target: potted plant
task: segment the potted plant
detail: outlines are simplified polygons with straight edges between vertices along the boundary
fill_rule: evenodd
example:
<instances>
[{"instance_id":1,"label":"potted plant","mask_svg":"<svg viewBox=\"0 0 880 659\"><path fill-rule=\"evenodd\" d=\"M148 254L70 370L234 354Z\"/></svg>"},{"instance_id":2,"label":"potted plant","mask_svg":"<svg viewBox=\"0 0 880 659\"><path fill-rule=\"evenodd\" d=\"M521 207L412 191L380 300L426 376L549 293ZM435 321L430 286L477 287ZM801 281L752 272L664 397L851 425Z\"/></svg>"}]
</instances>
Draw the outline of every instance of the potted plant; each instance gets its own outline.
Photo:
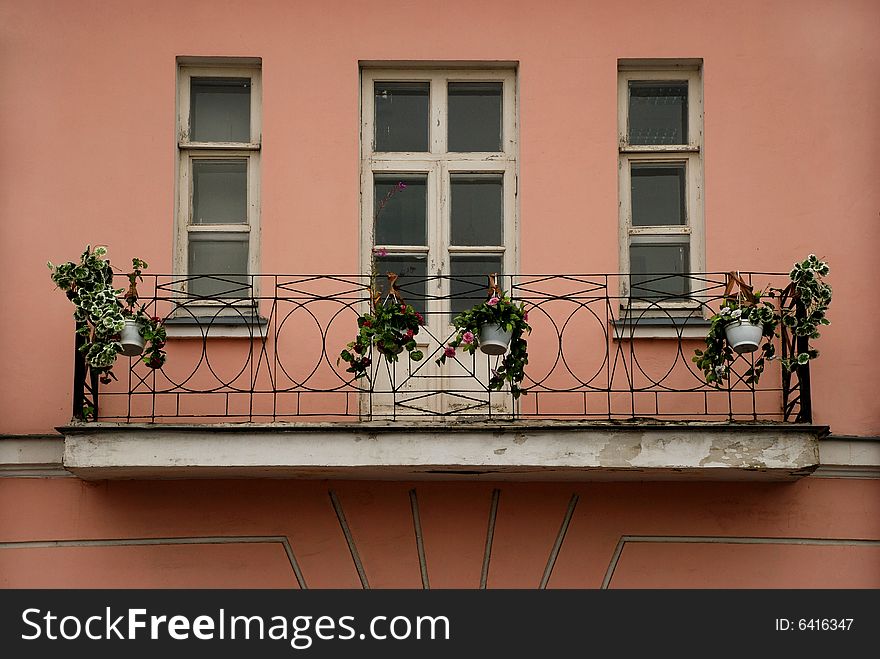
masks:
<instances>
[{"instance_id":1,"label":"potted plant","mask_svg":"<svg viewBox=\"0 0 880 659\"><path fill-rule=\"evenodd\" d=\"M772 340L781 323L795 335L814 339L819 337L818 326L830 324L825 315L831 300L831 288L821 280L829 271L827 264L811 254L806 260L795 264L790 274L791 283L783 290L773 289L756 292L735 273L727 273L727 283L720 310L710 318L710 328L705 341L705 350L696 350L693 360L703 372L707 383L717 386L729 376L731 364L737 355L755 352L760 346L761 354L745 372L744 379L747 384L756 385L767 363L777 356ZM782 367L789 372L819 355L817 350L809 349L782 360ZM779 309L774 302L778 299L794 299L795 305ZM738 285L739 291L733 295L733 285ZM803 309L803 313L797 314L798 305Z\"/></svg>"},{"instance_id":2,"label":"potted plant","mask_svg":"<svg viewBox=\"0 0 880 659\"><path fill-rule=\"evenodd\" d=\"M524 369L528 362L527 342L524 337L531 329L524 303L516 303L498 287L493 274L490 278L489 296L487 300L457 315L452 321L457 331L455 338L449 343L436 361L438 365L445 364L447 358L455 357L458 348L472 353L479 347L486 355L504 355L500 364L493 370L489 382L489 390L499 390L509 381L514 399L527 391L519 387L524 377Z\"/></svg>"},{"instance_id":3,"label":"potted plant","mask_svg":"<svg viewBox=\"0 0 880 659\"><path fill-rule=\"evenodd\" d=\"M387 250L383 248L374 248L371 253L371 275L367 288L369 295L369 310L357 318L358 334L341 352L337 362L344 361L350 364L346 370L357 378L365 377L372 362L373 349L390 363L398 361L399 355L406 351L411 361L420 361L424 356L414 338L425 323L423 316L403 300L402 293L397 285L398 275L392 272L385 273L388 279L388 291L385 295L380 291L377 281L377 269L376 257L387 257ZM404 182L399 182L379 201L374 218L374 228L379 216L392 197L408 188Z\"/></svg>"},{"instance_id":4,"label":"potted plant","mask_svg":"<svg viewBox=\"0 0 880 659\"><path fill-rule=\"evenodd\" d=\"M350 364L346 371L353 373L355 378L365 377L372 362L371 351L374 350L391 363L398 361L399 355L406 351L411 361L420 361L424 355L417 347L415 338L424 322L424 317L410 305L405 303L396 284L397 274L388 273L389 285L389 293L383 298L374 285L371 287L370 310L357 318L358 335L341 353L337 363L341 360Z\"/></svg>"},{"instance_id":5,"label":"potted plant","mask_svg":"<svg viewBox=\"0 0 880 659\"><path fill-rule=\"evenodd\" d=\"M732 297L725 295L720 310L710 318L710 328L705 340L706 350L696 350L693 360L703 371L707 383L718 385L729 375L730 365L738 354L747 354L760 349L762 354L745 373L746 383L756 384L765 367L765 363L775 357L775 346L771 343L779 321L772 301L775 297L774 292L753 292L748 288L748 294ZM766 340L760 345L762 338Z\"/></svg>"},{"instance_id":6,"label":"potted plant","mask_svg":"<svg viewBox=\"0 0 880 659\"><path fill-rule=\"evenodd\" d=\"M113 269L106 258L107 248L99 245L93 250L88 245L78 263L70 262L57 265L48 262L52 280L75 306L76 333L84 339L79 347L89 368L100 375L101 382L106 384L115 379L112 370L118 355L137 356L143 352L142 361L151 368L159 368L164 364L166 356L163 350L167 334L160 319L148 315L144 306L136 307L138 298L136 282L142 279L142 271L148 265L136 257L132 262L132 272L128 274L130 285L127 293L113 287ZM149 344L144 353L144 343Z\"/></svg>"},{"instance_id":7,"label":"potted plant","mask_svg":"<svg viewBox=\"0 0 880 659\"><path fill-rule=\"evenodd\" d=\"M142 271L148 268L148 264L139 258L132 258L132 270L127 275L129 282L129 287L124 296L125 305L123 312L126 319L126 326L121 335L120 342L123 347L122 355L135 356L143 355L142 361L149 367L154 369L161 368L165 363L166 355L163 349L167 338L167 334L162 320L157 316L151 316L147 314L145 305L136 306L139 297L137 289L137 281L143 281Z\"/></svg>"}]
</instances>

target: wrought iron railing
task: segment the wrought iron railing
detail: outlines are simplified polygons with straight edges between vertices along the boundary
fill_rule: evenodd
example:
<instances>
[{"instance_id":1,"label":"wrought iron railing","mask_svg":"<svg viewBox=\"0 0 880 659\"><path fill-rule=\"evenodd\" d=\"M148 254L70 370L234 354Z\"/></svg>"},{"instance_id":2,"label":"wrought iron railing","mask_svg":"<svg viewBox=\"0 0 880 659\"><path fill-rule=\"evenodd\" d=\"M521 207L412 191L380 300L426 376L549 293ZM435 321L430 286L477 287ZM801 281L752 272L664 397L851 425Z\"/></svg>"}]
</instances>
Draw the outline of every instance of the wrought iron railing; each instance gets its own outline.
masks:
<instances>
[{"instance_id":1,"label":"wrought iron railing","mask_svg":"<svg viewBox=\"0 0 880 659\"><path fill-rule=\"evenodd\" d=\"M421 361L392 364L374 357L367 378L353 379L338 354L355 337L357 316L368 308L370 277L337 275L216 277L187 278L147 275L138 292L149 314L165 318L169 329L168 358L162 369L152 370L136 358L119 357L115 370L118 380L101 386L77 350L74 377L74 417L92 421L204 423L400 419L558 419L562 420L777 421L811 422L809 364L789 374L771 362L757 386L746 382L752 356L738 356L722 386L707 385L692 358L708 329L707 319L719 308L725 288L725 273L660 275L632 283L623 275L588 275L504 276L501 283L514 299L524 302L530 314L529 361L523 386L528 393L515 400L508 391L489 391L487 380L497 358L460 352L441 367L434 362L455 333L449 321L453 311L485 299L485 277L459 279L402 277L399 281L405 298L425 315L426 324L416 338L426 357ZM787 275L776 273L739 273L757 288L786 288ZM792 337L781 325L776 349L783 357L807 350L804 337ZM211 297L186 296L185 288L216 291ZM778 304L796 307L796 300L777 299Z\"/></svg>"}]
</instances>

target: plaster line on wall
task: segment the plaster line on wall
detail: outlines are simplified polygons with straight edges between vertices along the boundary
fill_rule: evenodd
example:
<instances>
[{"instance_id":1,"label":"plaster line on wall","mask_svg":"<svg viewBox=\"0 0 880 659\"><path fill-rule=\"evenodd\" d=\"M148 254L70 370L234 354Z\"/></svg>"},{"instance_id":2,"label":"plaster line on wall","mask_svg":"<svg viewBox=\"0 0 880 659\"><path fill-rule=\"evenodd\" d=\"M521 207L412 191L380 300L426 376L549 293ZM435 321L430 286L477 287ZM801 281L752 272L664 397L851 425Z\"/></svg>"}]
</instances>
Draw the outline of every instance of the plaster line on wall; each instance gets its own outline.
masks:
<instances>
[{"instance_id":1,"label":"plaster line on wall","mask_svg":"<svg viewBox=\"0 0 880 659\"><path fill-rule=\"evenodd\" d=\"M486 589L487 585L491 554L498 508L500 495L500 489L493 489L488 523L486 543L484 553L484 558L481 572L480 589Z\"/></svg>"},{"instance_id":2,"label":"plaster line on wall","mask_svg":"<svg viewBox=\"0 0 880 659\"><path fill-rule=\"evenodd\" d=\"M412 489L409 493L410 499L416 543L419 561L422 586L425 590L430 589L424 545L422 528L418 504L416 489Z\"/></svg>"},{"instance_id":3,"label":"plaster line on wall","mask_svg":"<svg viewBox=\"0 0 880 659\"><path fill-rule=\"evenodd\" d=\"M676 543L699 544L732 544L765 545L849 546L857 546L880 547L880 540L860 539L825 538L791 537L760 537L738 536L651 536L623 535L618 542L602 582L601 589L608 589L615 570L619 562L625 543Z\"/></svg>"},{"instance_id":4,"label":"plaster line on wall","mask_svg":"<svg viewBox=\"0 0 880 659\"><path fill-rule=\"evenodd\" d=\"M111 547L134 546L187 545L212 544L268 544L277 543L281 544L300 588L307 589L304 577L296 559L289 540L286 536L193 536L191 537L144 538L94 539L24 541L0 542L0 549L29 549L75 547Z\"/></svg>"},{"instance_id":5,"label":"plaster line on wall","mask_svg":"<svg viewBox=\"0 0 880 659\"><path fill-rule=\"evenodd\" d=\"M349 526L340 502L335 492L330 490L329 495L345 538L363 589L370 589L366 574Z\"/></svg>"},{"instance_id":6,"label":"plaster line on wall","mask_svg":"<svg viewBox=\"0 0 880 659\"><path fill-rule=\"evenodd\" d=\"M578 494L573 494L569 502L568 508L551 551L546 567L539 586L540 589L546 589L552 573L552 571L563 543L579 498Z\"/></svg>"}]
</instances>

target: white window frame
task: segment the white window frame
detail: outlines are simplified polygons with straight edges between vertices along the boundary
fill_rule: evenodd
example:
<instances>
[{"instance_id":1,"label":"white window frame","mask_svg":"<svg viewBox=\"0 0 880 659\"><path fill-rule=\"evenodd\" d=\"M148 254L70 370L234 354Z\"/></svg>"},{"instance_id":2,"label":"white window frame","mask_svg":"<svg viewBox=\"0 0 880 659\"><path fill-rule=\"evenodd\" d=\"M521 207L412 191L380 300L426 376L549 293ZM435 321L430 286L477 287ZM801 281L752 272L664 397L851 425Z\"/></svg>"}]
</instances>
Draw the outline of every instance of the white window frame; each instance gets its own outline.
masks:
<instances>
[{"instance_id":1,"label":"white window frame","mask_svg":"<svg viewBox=\"0 0 880 659\"><path fill-rule=\"evenodd\" d=\"M457 254L501 254L505 281L518 270L518 242L517 175L518 142L516 68L454 68L434 69L413 67L389 68L362 67L361 72L361 272L370 272L373 247L385 247L390 255L427 254L427 276L450 275L450 256ZM374 83L379 81L430 82L429 123L430 121L429 152L375 152ZM449 82L502 82L502 150L497 152L447 152L447 86ZM427 246L373 245L374 174L423 175L427 176ZM452 174L497 174L503 176L503 245L480 247L451 246L451 196L450 183ZM439 295L443 300L443 307L432 308L428 318L444 317L449 321L449 280L439 276L434 292L427 288L428 296Z\"/></svg>"},{"instance_id":2,"label":"white window frame","mask_svg":"<svg viewBox=\"0 0 880 659\"><path fill-rule=\"evenodd\" d=\"M175 288L179 295L186 296L186 278L188 274L188 257L189 235L193 233L223 233L242 232L248 234L248 275L259 274L260 250L260 172L262 103L261 62L259 58L179 58L177 70L177 189L176 194L173 269L179 283ZM195 142L190 140L190 99L191 81L192 77L251 78L251 115L250 138L248 142ZM227 160L243 160L247 161L247 223L240 225L233 224L199 225L192 224L192 163L197 160ZM228 301L199 300L198 305L206 307L228 306ZM251 296L258 296L259 277L251 276Z\"/></svg>"},{"instance_id":3,"label":"white window frame","mask_svg":"<svg viewBox=\"0 0 880 659\"><path fill-rule=\"evenodd\" d=\"M621 307L644 308L658 305L635 300L628 304L630 263L630 245L642 238L652 237L659 242L664 240L673 241L686 236L689 244L689 269L693 274L706 272L703 196L703 109L702 62L698 60L652 61L620 60L618 66L618 118L619 242ZM629 111L629 81L686 81L688 85L688 130L687 143L680 145L632 145L628 143ZM686 225L634 227L632 223L631 182L631 167L633 163L684 164L686 169ZM692 293L687 301L662 301L663 309L694 309L699 302L698 295Z\"/></svg>"}]
</instances>

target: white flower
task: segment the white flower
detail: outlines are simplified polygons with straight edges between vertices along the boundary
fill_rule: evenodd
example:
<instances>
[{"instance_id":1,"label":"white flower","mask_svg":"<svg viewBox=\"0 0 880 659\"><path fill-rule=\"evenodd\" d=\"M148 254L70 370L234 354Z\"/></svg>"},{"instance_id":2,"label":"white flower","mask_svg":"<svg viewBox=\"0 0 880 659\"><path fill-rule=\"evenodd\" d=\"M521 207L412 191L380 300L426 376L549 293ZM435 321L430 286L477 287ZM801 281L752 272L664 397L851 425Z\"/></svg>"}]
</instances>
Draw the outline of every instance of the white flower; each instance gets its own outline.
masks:
<instances>
[{"instance_id":1,"label":"white flower","mask_svg":"<svg viewBox=\"0 0 880 659\"><path fill-rule=\"evenodd\" d=\"M725 370L723 366L716 366L714 370L715 370L715 374L720 378L724 376L725 372Z\"/></svg>"},{"instance_id":2,"label":"white flower","mask_svg":"<svg viewBox=\"0 0 880 659\"><path fill-rule=\"evenodd\" d=\"M729 307L725 306L720 309L720 314L722 315L726 315L730 314L731 310Z\"/></svg>"},{"instance_id":3,"label":"white flower","mask_svg":"<svg viewBox=\"0 0 880 659\"><path fill-rule=\"evenodd\" d=\"M742 310L738 309L732 311L732 318L736 319L740 318L742 314Z\"/></svg>"}]
</instances>

